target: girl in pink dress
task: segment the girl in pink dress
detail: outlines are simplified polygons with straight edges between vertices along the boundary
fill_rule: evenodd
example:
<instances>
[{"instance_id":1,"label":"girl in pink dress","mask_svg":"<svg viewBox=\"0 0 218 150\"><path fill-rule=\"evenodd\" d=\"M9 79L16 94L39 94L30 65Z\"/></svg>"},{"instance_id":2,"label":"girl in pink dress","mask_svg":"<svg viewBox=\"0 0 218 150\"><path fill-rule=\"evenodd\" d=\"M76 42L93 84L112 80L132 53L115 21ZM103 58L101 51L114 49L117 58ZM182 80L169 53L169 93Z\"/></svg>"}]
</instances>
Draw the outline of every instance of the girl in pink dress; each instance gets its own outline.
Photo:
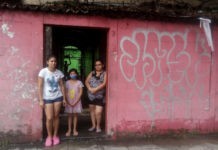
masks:
<instances>
[{"instance_id":1,"label":"girl in pink dress","mask_svg":"<svg viewBox=\"0 0 218 150\"><path fill-rule=\"evenodd\" d=\"M81 113L82 111L81 97L83 92L83 87L84 87L83 83L79 80L78 79L78 73L76 69L72 69L69 71L70 81L69 79L66 83L66 92L67 104L65 108L65 113L69 114L68 115L68 131L66 132L66 136L70 136L71 135L72 127L72 120L73 122L73 135L76 136L78 135L77 127L78 117L78 113Z\"/></svg>"}]
</instances>

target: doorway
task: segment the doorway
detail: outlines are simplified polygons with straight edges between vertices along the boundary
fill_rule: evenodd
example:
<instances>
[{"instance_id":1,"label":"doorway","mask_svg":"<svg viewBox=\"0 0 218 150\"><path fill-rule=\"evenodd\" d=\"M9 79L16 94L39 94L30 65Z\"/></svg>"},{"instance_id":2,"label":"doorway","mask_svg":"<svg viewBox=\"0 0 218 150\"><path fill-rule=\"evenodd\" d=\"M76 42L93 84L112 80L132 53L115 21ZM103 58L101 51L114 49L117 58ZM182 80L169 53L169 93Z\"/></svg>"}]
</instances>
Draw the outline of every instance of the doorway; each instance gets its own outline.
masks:
<instances>
[{"instance_id":1,"label":"doorway","mask_svg":"<svg viewBox=\"0 0 218 150\"><path fill-rule=\"evenodd\" d=\"M46 64L46 57L51 54L53 54L57 57L58 65L58 69L62 71L65 75L65 80L68 80L67 72L73 68L77 69L80 76L80 80L85 84L85 80L87 76L94 68L94 64L96 59L100 59L104 62L106 67L106 59L107 39L108 29L104 28L88 28L80 27L64 26L44 25L44 64ZM84 86L84 91L81 99L83 108L83 112L79 115L78 120L78 127L79 137L86 137L84 138L90 137L90 138L104 135L104 131L102 133L89 132L88 129L91 125L90 117L88 107L87 98L88 100L87 94L87 90ZM65 133L67 130L67 114L64 113L64 106L61 110L60 119L60 126L59 133L62 138L65 137ZM103 114L101 126L103 130L105 130L105 111ZM43 124L43 132L44 138L46 134L45 121L45 117L44 115Z\"/></svg>"}]
</instances>

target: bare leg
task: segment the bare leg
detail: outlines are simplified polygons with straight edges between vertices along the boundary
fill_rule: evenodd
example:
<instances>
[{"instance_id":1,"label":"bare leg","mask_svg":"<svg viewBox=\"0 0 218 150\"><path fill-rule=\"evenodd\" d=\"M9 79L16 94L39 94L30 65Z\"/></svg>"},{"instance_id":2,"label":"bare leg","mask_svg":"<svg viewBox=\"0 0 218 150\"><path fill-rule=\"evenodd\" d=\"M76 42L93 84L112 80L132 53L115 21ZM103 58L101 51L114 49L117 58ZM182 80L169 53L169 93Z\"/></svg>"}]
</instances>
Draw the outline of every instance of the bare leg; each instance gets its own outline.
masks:
<instances>
[{"instance_id":1,"label":"bare leg","mask_svg":"<svg viewBox=\"0 0 218 150\"><path fill-rule=\"evenodd\" d=\"M101 123L101 120L103 108L102 106L98 106L96 105L95 113L96 121L96 129L97 131L101 130L101 125L100 127Z\"/></svg>"},{"instance_id":2,"label":"bare leg","mask_svg":"<svg viewBox=\"0 0 218 150\"><path fill-rule=\"evenodd\" d=\"M59 115L62 103L63 102L55 102L54 105L54 126L53 124L54 130L54 136L57 136L59 127Z\"/></svg>"},{"instance_id":3,"label":"bare leg","mask_svg":"<svg viewBox=\"0 0 218 150\"><path fill-rule=\"evenodd\" d=\"M53 124L54 114L53 116L54 112L54 109L53 104L45 104L45 109L46 121L46 125L48 136L48 137L52 137Z\"/></svg>"},{"instance_id":4,"label":"bare leg","mask_svg":"<svg viewBox=\"0 0 218 150\"><path fill-rule=\"evenodd\" d=\"M68 114L68 130L66 134L66 136L70 136L71 132L72 128L71 130L72 126L72 114Z\"/></svg>"},{"instance_id":5,"label":"bare leg","mask_svg":"<svg viewBox=\"0 0 218 150\"><path fill-rule=\"evenodd\" d=\"M89 105L90 113L91 118L92 126L91 128L95 128L96 127L95 118L95 105Z\"/></svg>"},{"instance_id":6,"label":"bare leg","mask_svg":"<svg viewBox=\"0 0 218 150\"><path fill-rule=\"evenodd\" d=\"M73 124L73 135L76 136L78 135L77 126L78 118L78 114L76 113L74 113Z\"/></svg>"}]
</instances>

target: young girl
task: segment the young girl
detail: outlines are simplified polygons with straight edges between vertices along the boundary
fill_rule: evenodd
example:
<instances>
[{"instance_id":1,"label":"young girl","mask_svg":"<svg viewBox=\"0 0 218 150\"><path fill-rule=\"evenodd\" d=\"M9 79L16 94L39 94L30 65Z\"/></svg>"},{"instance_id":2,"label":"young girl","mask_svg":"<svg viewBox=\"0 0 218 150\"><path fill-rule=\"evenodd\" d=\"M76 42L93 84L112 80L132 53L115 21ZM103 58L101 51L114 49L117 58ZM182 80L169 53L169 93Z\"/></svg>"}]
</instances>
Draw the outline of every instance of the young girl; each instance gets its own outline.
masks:
<instances>
[{"instance_id":1,"label":"young girl","mask_svg":"<svg viewBox=\"0 0 218 150\"><path fill-rule=\"evenodd\" d=\"M78 134L77 127L78 113L81 113L82 111L81 96L83 92L83 89L82 89L84 86L81 81L78 80L78 73L76 69L72 69L69 71L70 81L69 79L66 83L66 92L67 104L65 108L65 112L68 113L68 131L66 132L66 136L70 136L71 134L72 128L71 130L72 124L72 115L73 117L73 136L77 136Z\"/></svg>"},{"instance_id":2,"label":"young girl","mask_svg":"<svg viewBox=\"0 0 218 150\"><path fill-rule=\"evenodd\" d=\"M45 146L49 146L56 145L60 143L60 140L58 136L59 120L59 115L61 107L62 104L66 105L65 94L63 79L64 75L63 74L60 70L56 69L57 64L56 57L52 55L48 57L47 62L47 67L40 70L38 77L39 100L39 105L45 110L46 122L46 126L48 135L45 142Z\"/></svg>"}]
</instances>

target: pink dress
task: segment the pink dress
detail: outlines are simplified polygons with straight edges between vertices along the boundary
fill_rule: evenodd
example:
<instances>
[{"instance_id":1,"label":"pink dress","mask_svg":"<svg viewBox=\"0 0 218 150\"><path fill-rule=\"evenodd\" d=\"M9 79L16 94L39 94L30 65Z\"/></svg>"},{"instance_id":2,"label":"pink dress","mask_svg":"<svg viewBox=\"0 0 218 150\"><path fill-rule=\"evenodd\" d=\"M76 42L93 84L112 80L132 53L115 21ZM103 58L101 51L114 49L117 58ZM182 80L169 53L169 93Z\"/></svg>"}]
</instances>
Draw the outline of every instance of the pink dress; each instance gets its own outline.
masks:
<instances>
[{"instance_id":1,"label":"pink dress","mask_svg":"<svg viewBox=\"0 0 218 150\"><path fill-rule=\"evenodd\" d=\"M66 82L67 98L68 102L71 104L72 104L76 101L77 101L79 94L79 89L82 87L84 87L83 83L81 81L77 80L77 82L73 83L69 80ZM65 113L81 113L82 111L82 107L81 100L73 107L69 105L68 104L65 108Z\"/></svg>"}]
</instances>

